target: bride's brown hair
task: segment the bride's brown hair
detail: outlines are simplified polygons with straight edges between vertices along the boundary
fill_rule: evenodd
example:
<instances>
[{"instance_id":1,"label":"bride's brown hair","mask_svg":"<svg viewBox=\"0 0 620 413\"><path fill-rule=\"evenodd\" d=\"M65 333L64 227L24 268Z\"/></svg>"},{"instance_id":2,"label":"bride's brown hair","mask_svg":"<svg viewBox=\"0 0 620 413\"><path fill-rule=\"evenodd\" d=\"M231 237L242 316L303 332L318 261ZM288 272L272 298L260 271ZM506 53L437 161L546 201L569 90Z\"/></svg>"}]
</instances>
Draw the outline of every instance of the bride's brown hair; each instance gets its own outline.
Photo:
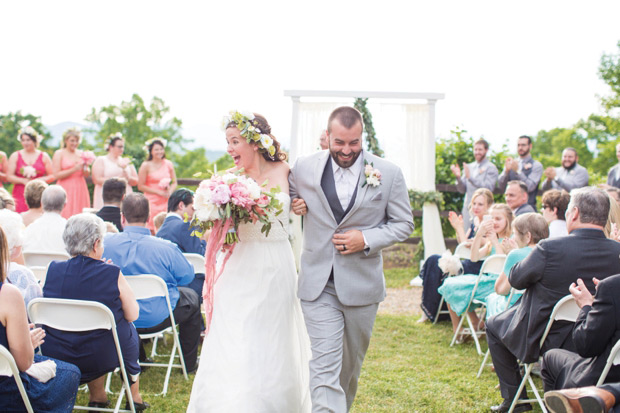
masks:
<instances>
[{"instance_id":1,"label":"bride's brown hair","mask_svg":"<svg viewBox=\"0 0 620 413\"><path fill-rule=\"evenodd\" d=\"M262 148L259 144L260 151L262 155L267 161L274 162L286 161L288 157L286 153L280 149L280 144L276 138L271 133L271 127L264 116L253 112L255 125L259 128L262 134L268 135L273 141L273 145L275 149L275 152L273 156L270 156L269 152ZM237 125L233 120L226 125L226 128L237 127ZM249 142L250 144L257 145L257 143L253 142Z\"/></svg>"}]
</instances>

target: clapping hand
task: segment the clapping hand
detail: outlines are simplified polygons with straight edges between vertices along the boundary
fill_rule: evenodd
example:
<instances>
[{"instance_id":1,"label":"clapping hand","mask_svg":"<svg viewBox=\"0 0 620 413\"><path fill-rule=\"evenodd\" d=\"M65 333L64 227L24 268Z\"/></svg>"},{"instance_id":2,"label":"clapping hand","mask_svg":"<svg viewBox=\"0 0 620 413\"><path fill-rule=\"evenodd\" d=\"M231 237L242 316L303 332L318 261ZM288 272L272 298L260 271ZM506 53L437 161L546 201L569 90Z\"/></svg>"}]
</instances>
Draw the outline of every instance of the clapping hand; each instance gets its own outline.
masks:
<instances>
[{"instance_id":1,"label":"clapping hand","mask_svg":"<svg viewBox=\"0 0 620 413\"><path fill-rule=\"evenodd\" d=\"M610 233L609 238L617 241L620 242L620 231L618 228L616 223L612 222L611 225L611 229Z\"/></svg>"},{"instance_id":2,"label":"clapping hand","mask_svg":"<svg viewBox=\"0 0 620 413\"><path fill-rule=\"evenodd\" d=\"M44 330L41 328L35 328L35 325L31 323L30 325L29 323L30 332L30 336L32 345L35 350L44 342L43 338L44 338L46 334Z\"/></svg>"},{"instance_id":3,"label":"clapping hand","mask_svg":"<svg viewBox=\"0 0 620 413\"><path fill-rule=\"evenodd\" d=\"M487 239L490 234L494 234L493 227L493 221L491 220L483 220L483 221L479 226L479 227L478 231L481 232L481 235L487 237Z\"/></svg>"},{"instance_id":4,"label":"clapping hand","mask_svg":"<svg viewBox=\"0 0 620 413\"><path fill-rule=\"evenodd\" d=\"M586 305L591 306L593 303L594 299L581 278L579 278L576 283L572 283L569 288L570 292L574 298L578 306L581 308ZM596 278L593 278L592 281L597 289L600 281Z\"/></svg>"},{"instance_id":5,"label":"clapping hand","mask_svg":"<svg viewBox=\"0 0 620 413\"><path fill-rule=\"evenodd\" d=\"M461 170L458 164L454 164L450 166L450 169L457 179L460 179L461 177Z\"/></svg>"},{"instance_id":6,"label":"clapping hand","mask_svg":"<svg viewBox=\"0 0 620 413\"><path fill-rule=\"evenodd\" d=\"M505 171L507 172L511 170L512 169L513 159L514 158L508 157L505 161Z\"/></svg>"},{"instance_id":7,"label":"clapping hand","mask_svg":"<svg viewBox=\"0 0 620 413\"><path fill-rule=\"evenodd\" d=\"M551 167L547 167L544 172L544 173L547 178L547 179L552 180L556 177L556 172L555 168Z\"/></svg>"},{"instance_id":8,"label":"clapping hand","mask_svg":"<svg viewBox=\"0 0 620 413\"><path fill-rule=\"evenodd\" d=\"M454 211L450 211L448 217L449 221L453 228L462 228L463 226L464 221L462 215L457 215Z\"/></svg>"},{"instance_id":9,"label":"clapping hand","mask_svg":"<svg viewBox=\"0 0 620 413\"><path fill-rule=\"evenodd\" d=\"M514 250L518 248L518 246L515 240L511 238L506 238L502 240L501 245L504 254L507 254L509 251Z\"/></svg>"},{"instance_id":10,"label":"clapping hand","mask_svg":"<svg viewBox=\"0 0 620 413\"><path fill-rule=\"evenodd\" d=\"M292 200L291 207L292 211L297 215L304 216L307 212L307 208L306 204L304 200L300 198L296 198Z\"/></svg>"}]
</instances>

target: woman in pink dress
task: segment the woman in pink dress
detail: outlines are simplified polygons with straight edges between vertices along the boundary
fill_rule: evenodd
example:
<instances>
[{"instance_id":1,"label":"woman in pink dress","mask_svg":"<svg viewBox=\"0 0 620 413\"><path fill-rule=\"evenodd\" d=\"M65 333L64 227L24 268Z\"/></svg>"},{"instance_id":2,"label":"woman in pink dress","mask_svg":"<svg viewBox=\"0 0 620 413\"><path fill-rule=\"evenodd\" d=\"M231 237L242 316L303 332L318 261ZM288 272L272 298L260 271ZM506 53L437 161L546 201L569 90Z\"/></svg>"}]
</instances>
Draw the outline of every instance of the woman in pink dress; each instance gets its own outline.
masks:
<instances>
[{"instance_id":1,"label":"woman in pink dress","mask_svg":"<svg viewBox=\"0 0 620 413\"><path fill-rule=\"evenodd\" d=\"M98 210L103 207L102 188L104 182L108 179L113 177L124 178L127 182L126 195L132 192L132 186L138 185L138 173L129 158L122 158L125 145L125 141L120 132L110 135L106 143L105 148L108 154L97 158L93 164L92 169L92 180L94 184L93 204L93 208Z\"/></svg>"},{"instance_id":2,"label":"woman in pink dress","mask_svg":"<svg viewBox=\"0 0 620 413\"><path fill-rule=\"evenodd\" d=\"M8 163L8 159L6 153L2 151L0 151L0 185L7 180Z\"/></svg>"},{"instance_id":3,"label":"woman in pink dress","mask_svg":"<svg viewBox=\"0 0 620 413\"><path fill-rule=\"evenodd\" d=\"M149 200L150 212L148 227L152 232L154 231L153 218L160 212L167 211L167 204L169 196L177 188L176 175L173 164L169 160L165 159L165 152L166 140L159 138L153 138L145 143L145 149L148 154L147 161L143 162L139 169L138 176L138 189L143 192L147 199Z\"/></svg>"},{"instance_id":4,"label":"woman in pink dress","mask_svg":"<svg viewBox=\"0 0 620 413\"><path fill-rule=\"evenodd\" d=\"M63 187L67 194L67 201L61 215L67 219L74 215L81 213L84 208L90 208L90 197L85 179L90 173L88 163L94 161L94 155L89 159L90 154L77 149L81 139L81 132L74 128L70 128L63 135L63 139L62 148L55 152L53 158L53 166L54 174L57 180L57 184Z\"/></svg>"},{"instance_id":5,"label":"woman in pink dress","mask_svg":"<svg viewBox=\"0 0 620 413\"><path fill-rule=\"evenodd\" d=\"M41 136L30 125L19 131L17 139L21 142L23 149L15 152L10 156L8 161L7 180L14 184L12 194L16 204L16 212L20 213L28 210L24 197L24 189L26 184L32 180L37 179L41 179L49 183L55 179L52 167L52 162L48 154L37 149L41 140Z\"/></svg>"}]
</instances>

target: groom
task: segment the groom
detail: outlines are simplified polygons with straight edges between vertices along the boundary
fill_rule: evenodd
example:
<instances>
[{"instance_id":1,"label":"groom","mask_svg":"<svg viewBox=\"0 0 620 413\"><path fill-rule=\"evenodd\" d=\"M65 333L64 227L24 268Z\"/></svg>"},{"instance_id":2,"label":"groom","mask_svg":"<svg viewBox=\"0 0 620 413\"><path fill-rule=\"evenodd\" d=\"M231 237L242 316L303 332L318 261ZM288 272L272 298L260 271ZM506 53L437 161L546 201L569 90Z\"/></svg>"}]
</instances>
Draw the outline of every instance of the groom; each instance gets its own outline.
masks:
<instances>
[{"instance_id":1,"label":"groom","mask_svg":"<svg viewBox=\"0 0 620 413\"><path fill-rule=\"evenodd\" d=\"M386 296L383 272L381 250L395 242L405 240L414 229L408 193L401 170L393 164L362 150L362 136L363 126L361 114L352 107L339 107L333 111L328 121L329 150L297 159L289 176L292 209L297 214L304 215L304 236L298 292L312 348L312 359L310 363L310 384L313 412L347 412L353 403L363 359L367 350L378 306Z\"/></svg>"}]
</instances>

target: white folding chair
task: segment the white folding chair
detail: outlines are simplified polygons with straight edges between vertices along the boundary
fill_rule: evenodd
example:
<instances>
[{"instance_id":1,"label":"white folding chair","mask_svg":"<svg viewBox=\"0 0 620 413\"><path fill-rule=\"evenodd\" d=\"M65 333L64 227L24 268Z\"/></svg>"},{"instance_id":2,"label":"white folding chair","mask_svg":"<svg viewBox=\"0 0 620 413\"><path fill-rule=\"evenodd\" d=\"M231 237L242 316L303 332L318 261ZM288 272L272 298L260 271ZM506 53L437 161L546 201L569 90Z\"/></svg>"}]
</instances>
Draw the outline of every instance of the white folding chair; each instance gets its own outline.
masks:
<instances>
[{"instance_id":1,"label":"white folding chair","mask_svg":"<svg viewBox=\"0 0 620 413\"><path fill-rule=\"evenodd\" d=\"M10 352L4 346L0 345L0 376L6 376L10 377L13 376L22 398L25 407L28 413L35 413L32 407L27 394L24 387L20 376L18 368L14 359Z\"/></svg>"},{"instance_id":2,"label":"white folding chair","mask_svg":"<svg viewBox=\"0 0 620 413\"><path fill-rule=\"evenodd\" d=\"M165 297L171 323L171 326L156 332L145 334L139 334L141 339L147 339L157 337L167 329L171 329L174 341L170 356L168 363L139 363L144 366L167 367L167 370L161 395L166 395L172 368L181 368L185 379L188 380L186 368L179 339L175 320L169 298L168 289L166 284L163 279L155 275L149 274L142 275L126 275L125 278L134 292L137 300L146 299L156 297ZM177 355L180 360L180 364L174 364L174 359Z\"/></svg>"},{"instance_id":3,"label":"white folding chair","mask_svg":"<svg viewBox=\"0 0 620 413\"><path fill-rule=\"evenodd\" d=\"M56 329L69 332L82 332L100 329L111 330L116 348L123 384L114 409L95 408L83 406L74 406L74 410L107 411L113 412L128 411L135 413L135 409L125 368L114 317L110 309L101 303L93 301L49 298L37 298L30 301L28 308L28 315L32 323L43 325ZM130 410L121 410L120 408L125 392L129 402Z\"/></svg>"},{"instance_id":4,"label":"white folding chair","mask_svg":"<svg viewBox=\"0 0 620 413\"><path fill-rule=\"evenodd\" d=\"M33 267L29 267L29 268L32 272L42 288L44 285L46 277L48 267L46 266L31 266Z\"/></svg>"},{"instance_id":5,"label":"white folding chair","mask_svg":"<svg viewBox=\"0 0 620 413\"><path fill-rule=\"evenodd\" d=\"M604 369L596 385L599 386L603 384L608 374L611 367L620 364L620 339L613 347L609 355Z\"/></svg>"},{"instance_id":6,"label":"white folding chair","mask_svg":"<svg viewBox=\"0 0 620 413\"><path fill-rule=\"evenodd\" d=\"M471 258L471 248L463 242L457 245L454 252L453 256L455 256L462 260L469 259ZM440 315L443 314L449 314L449 310L442 310L443 305L444 303L444 299L442 295L440 301L436 314L432 324L436 324ZM421 264L419 268L422 268Z\"/></svg>"},{"instance_id":7,"label":"white folding chair","mask_svg":"<svg viewBox=\"0 0 620 413\"><path fill-rule=\"evenodd\" d=\"M36 251L24 251L23 254L26 267L42 266L47 268L47 267L51 261L55 260L65 261L71 258L67 253L58 252Z\"/></svg>"},{"instance_id":8,"label":"white folding chair","mask_svg":"<svg viewBox=\"0 0 620 413\"><path fill-rule=\"evenodd\" d=\"M454 345L459 335L471 335L474 340L477 351L479 355L483 356L479 341L479 336L485 333L482 332L478 332L471 319L469 313L469 309L472 304L477 304L482 305L485 303L474 299L479 283L483 275L489 273L496 274L500 274L503 270L506 255L502 254L495 254L485 259L477 278L464 313L460 317L459 323L453 336L450 346ZM469 328L464 328L461 332L461 328L465 320L467 321Z\"/></svg>"},{"instance_id":9,"label":"white folding chair","mask_svg":"<svg viewBox=\"0 0 620 413\"><path fill-rule=\"evenodd\" d=\"M510 408L509 413L512 413L518 403L538 402L543 412L547 412L545 404L538 391L531 377L531 372L535 363L530 363L525 365L525 373ZM554 321L566 321L575 322L580 310L572 295L567 295L557 302L553 309L545 330L540 341L540 348L542 348ZM525 387L526 383L529 383L531 390L535 393L536 399L518 399Z\"/></svg>"},{"instance_id":10,"label":"white folding chair","mask_svg":"<svg viewBox=\"0 0 620 413\"><path fill-rule=\"evenodd\" d=\"M197 274L204 274L205 272L205 257L202 255L195 253L183 253L183 254L187 260L194 268L194 273Z\"/></svg>"}]
</instances>

